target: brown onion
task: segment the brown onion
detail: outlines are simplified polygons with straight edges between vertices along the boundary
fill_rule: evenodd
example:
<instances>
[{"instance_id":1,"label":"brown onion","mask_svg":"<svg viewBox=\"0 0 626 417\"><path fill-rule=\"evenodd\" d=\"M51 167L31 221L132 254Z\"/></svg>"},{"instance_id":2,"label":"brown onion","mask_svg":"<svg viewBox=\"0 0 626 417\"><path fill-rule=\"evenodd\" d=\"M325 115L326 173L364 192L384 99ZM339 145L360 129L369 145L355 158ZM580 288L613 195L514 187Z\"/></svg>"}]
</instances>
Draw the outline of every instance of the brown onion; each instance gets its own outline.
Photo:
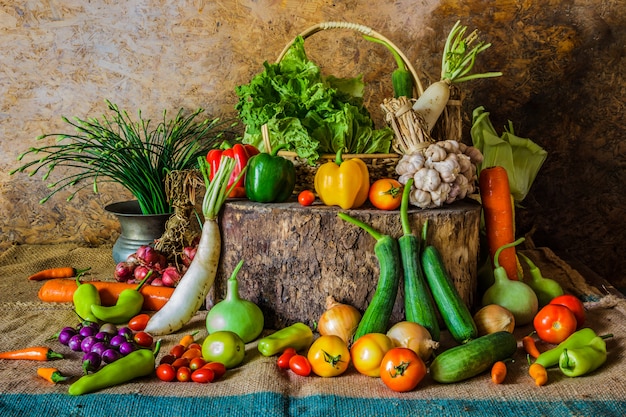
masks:
<instances>
[{"instance_id":1,"label":"brown onion","mask_svg":"<svg viewBox=\"0 0 626 417\"><path fill-rule=\"evenodd\" d=\"M350 305L337 302L333 296L328 296L326 300L326 309L319 320L317 328L320 335L334 335L340 337L346 344L350 344L352 338L362 317L360 312L354 307Z\"/></svg>"},{"instance_id":2,"label":"brown onion","mask_svg":"<svg viewBox=\"0 0 626 417\"><path fill-rule=\"evenodd\" d=\"M506 331L512 334L515 327L515 318L512 312L502 306L495 304L489 304L480 309L474 316L474 319L480 336L493 333L500 331Z\"/></svg>"},{"instance_id":3,"label":"brown onion","mask_svg":"<svg viewBox=\"0 0 626 417\"><path fill-rule=\"evenodd\" d=\"M425 327L420 325L420 324L408 321L403 321L397 323L390 328L386 334L392 341L396 347L404 347L413 350L422 360L427 361L432 355L433 351L439 347L439 343L433 340L430 333Z\"/></svg>"}]
</instances>

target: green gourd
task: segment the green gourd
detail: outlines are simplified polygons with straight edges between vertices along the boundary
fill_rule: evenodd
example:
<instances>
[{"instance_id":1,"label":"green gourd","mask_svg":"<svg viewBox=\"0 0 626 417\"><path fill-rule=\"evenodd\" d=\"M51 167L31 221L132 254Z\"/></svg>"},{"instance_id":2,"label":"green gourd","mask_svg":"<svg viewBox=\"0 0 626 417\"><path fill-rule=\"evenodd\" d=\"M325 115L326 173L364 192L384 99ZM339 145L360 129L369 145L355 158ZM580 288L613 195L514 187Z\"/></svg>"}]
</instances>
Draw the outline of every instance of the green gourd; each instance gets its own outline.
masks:
<instances>
[{"instance_id":1,"label":"green gourd","mask_svg":"<svg viewBox=\"0 0 626 417\"><path fill-rule=\"evenodd\" d=\"M537 296L540 308L550 303L551 300L556 297L565 294L559 283L551 279L543 277L539 268L526 256L521 253L517 254L526 262L529 267L530 276L530 280L524 281L533 289Z\"/></svg>"},{"instance_id":2,"label":"green gourd","mask_svg":"<svg viewBox=\"0 0 626 417\"><path fill-rule=\"evenodd\" d=\"M538 310L538 300L537 296L531 287L523 282L509 279L504 268L499 265L498 258L502 250L518 245L526 239L520 238L514 242L504 245L497 250L494 256L494 284L485 291L482 300L482 305L497 304L507 309L514 315L516 326L521 326L531 323Z\"/></svg>"},{"instance_id":3,"label":"green gourd","mask_svg":"<svg viewBox=\"0 0 626 417\"><path fill-rule=\"evenodd\" d=\"M244 261L242 259L235 268L231 276L227 281L227 289L226 298L213 306L207 314L206 321L206 327L209 334L218 331L231 331L237 334L246 343L253 341L260 335L263 330L264 324L264 317L260 308L254 303L248 300L241 299L239 293L237 275L242 266Z\"/></svg>"}]
</instances>

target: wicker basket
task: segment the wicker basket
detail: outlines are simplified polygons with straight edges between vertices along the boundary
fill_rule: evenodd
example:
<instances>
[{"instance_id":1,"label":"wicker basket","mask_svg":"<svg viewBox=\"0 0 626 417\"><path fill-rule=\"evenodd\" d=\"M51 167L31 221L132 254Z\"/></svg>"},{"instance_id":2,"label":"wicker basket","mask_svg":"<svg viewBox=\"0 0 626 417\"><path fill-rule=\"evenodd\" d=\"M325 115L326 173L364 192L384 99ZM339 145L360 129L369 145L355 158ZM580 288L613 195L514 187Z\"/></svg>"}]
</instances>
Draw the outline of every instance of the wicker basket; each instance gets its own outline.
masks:
<instances>
[{"instance_id":1,"label":"wicker basket","mask_svg":"<svg viewBox=\"0 0 626 417\"><path fill-rule=\"evenodd\" d=\"M354 158L358 157L364 161L368 167L371 181L386 177L397 177L395 167L402 154L401 147L398 147L398 142L402 140L402 135L411 134L416 130L421 130L420 121L411 116L412 112L406 112L406 109L400 112L390 112L381 104L387 124L394 130L395 137L392 143L392 148L396 153L376 154L346 154L342 155L344 159ZM324 22L309 27L298 35L305 39L321 31L332 29L349 29L382 41L388 44L398 55L403 61L413 80L415 97L419 97L423 93L424 89L415 69L402 51L391 41L379 33L366 26L348 22ZM423 135L423 141L429 143L445 139L461 139L461 102L460 97L457 93L449 102L447 108L434 129L432 136L428 134ZM297 180L295 193L305 189L313 189L315 173L321 164L335 159L335 155L322 154L314 166L299 157L296 152L284 151L279 151L280 155L292 161L296 168ZM280 62L294 42L297 37L286 45L277 58L276 63ZM385 103L392 103L398 99L385 99ZM412 102L416 99L405 99ZM409 122L414 125L408 126Z\"/></svg>"}]
</instances>

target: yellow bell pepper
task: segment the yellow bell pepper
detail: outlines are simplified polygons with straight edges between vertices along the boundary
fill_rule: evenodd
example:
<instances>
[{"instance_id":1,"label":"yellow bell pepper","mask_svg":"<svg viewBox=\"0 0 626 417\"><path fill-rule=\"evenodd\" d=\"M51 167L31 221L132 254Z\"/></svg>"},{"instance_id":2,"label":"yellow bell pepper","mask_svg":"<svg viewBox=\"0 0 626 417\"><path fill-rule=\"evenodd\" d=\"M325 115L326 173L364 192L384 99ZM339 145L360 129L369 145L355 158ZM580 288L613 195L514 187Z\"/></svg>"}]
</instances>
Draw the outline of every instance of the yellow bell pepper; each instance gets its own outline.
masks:
<instances>
[{"instance_id":1,"label":"yellow bell pepper","mask_svg":"<svg viewBox=\"0 0 626 417\"><path fill-rule=\"evenodd\" d=\"M328 206L338 205L343 209L357 208L364 204L367 199L370 185L369 178L369 172L365 163L360 158L354 158L343 161L340 150L337 154L335 161L329 161L318 168L315 176L314 183L316 192L323 203Z\"/></svg>"}]
</instances>

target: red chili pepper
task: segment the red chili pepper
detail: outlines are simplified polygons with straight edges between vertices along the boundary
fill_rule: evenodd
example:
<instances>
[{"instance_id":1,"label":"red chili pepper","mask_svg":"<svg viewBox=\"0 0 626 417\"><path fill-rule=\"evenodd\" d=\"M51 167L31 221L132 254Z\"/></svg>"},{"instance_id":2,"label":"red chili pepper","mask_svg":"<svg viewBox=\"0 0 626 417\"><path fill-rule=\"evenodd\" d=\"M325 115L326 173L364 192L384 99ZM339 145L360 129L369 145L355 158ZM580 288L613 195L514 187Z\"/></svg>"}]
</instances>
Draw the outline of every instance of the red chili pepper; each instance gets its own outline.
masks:
<instances>
[{"instance_id":1,"label":"red chili pepper","mask_svg":"<svg viewBox=\"0 0 626 417\"><path fill-rule=\"evenodd\" d=\"M220 161L222 156L233 158L236 162L228 184L229 187L234 183L237 177L247 164L249 158L259 153L258 149L251 145L236 144L231 147L226 149L213 149L208 152L207 157L210 167L210 180L212 180L219 167ZM245 190L244 175L236 183L234 188L229 195L230 198L245 197Z\"/></svg>"}]
</instances>

